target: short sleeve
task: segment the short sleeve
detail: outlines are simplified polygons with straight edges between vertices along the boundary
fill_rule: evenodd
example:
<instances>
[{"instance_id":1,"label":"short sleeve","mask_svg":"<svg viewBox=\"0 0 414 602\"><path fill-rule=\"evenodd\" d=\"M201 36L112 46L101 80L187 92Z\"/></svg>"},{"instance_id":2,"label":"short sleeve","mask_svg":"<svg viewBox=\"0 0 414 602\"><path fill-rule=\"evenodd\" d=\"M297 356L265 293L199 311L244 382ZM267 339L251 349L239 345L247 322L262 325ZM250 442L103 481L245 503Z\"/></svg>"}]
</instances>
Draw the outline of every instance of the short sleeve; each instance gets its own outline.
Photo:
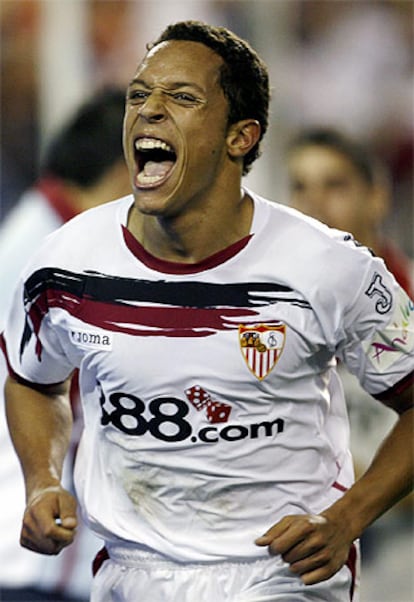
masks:
<instances>
[{"instance_id":1,"label":"short sleeve","mask_svg":"<svg viewBox=\"0 0 414 602\"><path fill-rule=\"evenodd\" d=\"M53 309L49 309L47 295L43 292L48 288L42 284L42 276L47 279L47 270L40 270L26 278L22 278L14 294L13 301L2 337L3 345L10 371L18 377L37 384L52 384L64 381L75 368L69 360L62 347L58 334L58 330L53 320ZM27 287L30 279L36 277L37 291L28 291Z\"/></svg>"},{"instance_id":2,"label":"short sleeve","mask_svg":"<svg viewBox=\"0 0 414 602\"><path fill-rule=\"evenodd\" d=\"M387 270L383 261L375 257L369 258L365 255L360 267L358 292L352 304L344 313L344 339L338 344L337 355L358 378L364 389L373 396L388 390L414 370L414 304L397 282L392 274Z\"/></svg>"}]
</instances>

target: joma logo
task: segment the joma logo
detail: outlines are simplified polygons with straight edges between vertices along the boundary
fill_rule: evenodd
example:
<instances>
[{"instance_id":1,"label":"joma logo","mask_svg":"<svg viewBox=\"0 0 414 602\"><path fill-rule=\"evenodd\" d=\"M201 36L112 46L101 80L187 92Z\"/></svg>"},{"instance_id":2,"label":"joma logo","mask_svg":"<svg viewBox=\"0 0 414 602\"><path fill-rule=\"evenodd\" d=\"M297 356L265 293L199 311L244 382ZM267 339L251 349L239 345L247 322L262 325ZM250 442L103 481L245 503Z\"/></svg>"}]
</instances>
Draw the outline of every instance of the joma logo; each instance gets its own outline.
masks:
<instances>
[{"instance_id":1,"label":"joma logo","mask_svg":"<svg viewBox=\"0 0 414 602\"><path fill-rule=\"evenodd\" d=\"M86 347L90 348L101 349L110 349L112 346L112 337L111 333L97 332L90 331L84 330L71 330L71 339L72 343Z\"/></svg>"}]
</instances>

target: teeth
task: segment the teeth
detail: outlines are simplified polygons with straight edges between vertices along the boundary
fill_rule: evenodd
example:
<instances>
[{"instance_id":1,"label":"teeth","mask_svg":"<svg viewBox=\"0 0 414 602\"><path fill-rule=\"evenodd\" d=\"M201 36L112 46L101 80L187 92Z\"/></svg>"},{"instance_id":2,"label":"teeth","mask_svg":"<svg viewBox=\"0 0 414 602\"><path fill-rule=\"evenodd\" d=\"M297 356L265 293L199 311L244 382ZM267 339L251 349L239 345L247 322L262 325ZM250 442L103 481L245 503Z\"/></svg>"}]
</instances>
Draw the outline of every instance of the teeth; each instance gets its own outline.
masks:
<instances>
[{"instance_id":1,"label":"teeth","mask_svg":"<svg viewBox=\"0 0 414 602\"><path fill-rule=\"evenodd\" d=\"M138 182L142 185L147 185L154 184L163 179L163 176L151 176L145 175L142 171L137 177L137 182Z\"/></svg>"},{"instance_id":2,"label":"teeth","mask_svg":"<svg viewBox=\"0 0 414 602\"><path fill-rule=\"evenodd\" d=\"M143 150L147 150L160 149L169 152L174 152L173 148L169 145L163 141L155 138L141 138L135 141L135 149L139 151Z\"/></svg>"}]
</instances>

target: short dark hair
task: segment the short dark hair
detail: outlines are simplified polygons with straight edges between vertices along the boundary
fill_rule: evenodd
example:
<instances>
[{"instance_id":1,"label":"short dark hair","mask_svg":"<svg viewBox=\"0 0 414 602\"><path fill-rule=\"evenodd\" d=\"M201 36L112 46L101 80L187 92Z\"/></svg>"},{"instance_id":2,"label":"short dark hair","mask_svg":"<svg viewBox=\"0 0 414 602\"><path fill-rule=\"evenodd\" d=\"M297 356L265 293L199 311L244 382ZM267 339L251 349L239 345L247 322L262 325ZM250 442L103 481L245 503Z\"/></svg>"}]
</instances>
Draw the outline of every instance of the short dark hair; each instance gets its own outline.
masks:
<instances>
[{"instance_id":1,"label":"short dark hair","mask_svg":"<svg viewBox=\"0 0 414 602\"><path fill-rule=\"evenodd\" d=\"M220 83L229 104L228 126L241 120L250 118L259 121L261 128L260 137L256 145L243 157L243 175L247 174L252 164L260 155L260 142L267 130L270 95L268 70L264 62L247 42L226 28L213 26L199 21L190 20L169 25L154 42L147 45L148 50L161 43L169 40L198 42L210 48L222 58L224 63L220 71Z\"/></svg>"},{"instance_id":2,"label":"short dark hair","mask_svg":"<svg viewBox=\"0 0 414 602\"><path fill-rule=\"evenodd\" d=\"M82 187L92 186L112 165L123 158L122 135L122 127L125 109L125 91L117 88L106 88L99 91L78 108L48 144L40 166L40 174L45 177L54 177L71 182Z\"/></svg>"},{"instance_id":3,"label":"short dark hair","mask_svg":"<svg viewBox=\"0 0 414 602\"><path fill-rule=\"evenodd\" d=\"M380 166L378 161L363 144L358 143L343 133L333 128L318 127L306 129L300 132L289 142L287 150L290 153L300 148L311 146L317 146L331 149L341 154L350 161L365 182L369 185L373 185L377 179L378 172Z\"/></svg>"}]
</instances>

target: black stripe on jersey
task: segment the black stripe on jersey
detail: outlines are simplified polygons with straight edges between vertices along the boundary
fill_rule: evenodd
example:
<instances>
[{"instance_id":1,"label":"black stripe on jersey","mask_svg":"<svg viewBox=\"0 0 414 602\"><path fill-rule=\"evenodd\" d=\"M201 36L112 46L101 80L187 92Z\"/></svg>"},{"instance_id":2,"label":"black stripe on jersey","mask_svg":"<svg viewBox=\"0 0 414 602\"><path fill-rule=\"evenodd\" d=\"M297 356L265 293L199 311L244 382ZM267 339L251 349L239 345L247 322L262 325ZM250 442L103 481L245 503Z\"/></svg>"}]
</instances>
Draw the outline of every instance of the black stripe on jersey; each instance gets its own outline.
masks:
<instances>
[{"instance_id":1,"label":"black stripe on jersey","mask_svg":"<svg viewBox=\"0 0 414 602\"><path fill-rule=\"evenodd\" d=\"M260 282L244 283L214 284L200 281L196 282L187 281L173 282L130 279L89 271L81 274L53 268L45 268L35 272L25 283L25 302L33 302L39 294L49 289L65 291L80 299L85 296L89 299L102 302L119 304L131 302L141 302L163 304L170 306L207 308L224 306L235 307L250 307L270 305L279 302L287 302L309 309L309 303L295 296L293 290L287 286L275 283L264 283Z\"/></svg>"},{"instance_id":2,"label":"black stripe on jersey","mask_svg":"<svg viewBox=\"0 0 414 602\"><path fill-rule=\"evenodd\" d=\"M309 303L297 297L291 288L275 283L245 283L215 284L203 282L181 281L174 282L142 280L116 277L95 272L76 273L52 268L45 268L36 272L26 281L24 297L27 316L20 349L21 356L33 333L36 338L36 354L41 359L42 345L38 335L43 320L51 308L63 309L86 324L112 331L138 336L205 337L220 331L237 329L240 322L253 323L259 320L259 308L280 303L289 303L308 309Z\"/></svg>"}]
</instances>

